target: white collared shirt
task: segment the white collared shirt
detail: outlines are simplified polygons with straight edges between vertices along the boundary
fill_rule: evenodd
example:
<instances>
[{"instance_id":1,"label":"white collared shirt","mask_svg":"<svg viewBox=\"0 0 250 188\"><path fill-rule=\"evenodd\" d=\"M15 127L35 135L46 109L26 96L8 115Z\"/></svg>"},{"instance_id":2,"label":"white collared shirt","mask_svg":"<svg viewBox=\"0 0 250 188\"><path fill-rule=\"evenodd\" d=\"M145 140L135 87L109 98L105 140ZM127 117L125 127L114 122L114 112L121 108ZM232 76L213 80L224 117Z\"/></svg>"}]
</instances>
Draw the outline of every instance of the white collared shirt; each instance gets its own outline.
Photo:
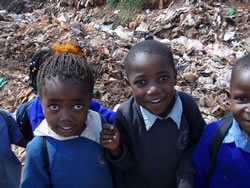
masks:
<instances>
[{"instance_id":1,"label":"white collared shirt","mask_svg":"<svg viewBox=\"0 0 250 188\"><path fill-rule=\"evenodd\" d=\"M85 121L86 127L80 136L83 137L87 138L99 144L100 142L100 133L102 129L102 123L100 115L97 112L90 110L88 112L87 120ZM57 134L52 130L46 120L47 119L44 119L39 126L35 129L34 134L36 136L48 136L53 138L57 140L66 140L73 139L79 137L78 135L68 137L64 137Z\"/></svg>"},{"instance_id":2,"label":"white collared shirt","mask_svg":"<svg viewBox=\"0 0 250 188\"><path fill-rule=\"evenodd\" d=\"M164 118L161 117L157 115L151 113L147 110L141 106L139 106L143 117L147 132L150 128L151 128L157 119L165 119L170 118L175 122L178 129L180 129L181 119L182 114L183 110L183 107L182 102L177 92L175 96L176 100L175 103L172 109L168 115Z\"/></svg>"},{"instance_id":3,"label":"white collared shirt","mask_svg":"<svg viewBox=\"0 0 250 188\"><path fill-rule=\"evenodd\" d=\"M223 141L223 143L230 143L234 142L237 148L240 148L245 151L249 153L250 153L250 143L240 128L239 125L235 119L233 119L233 121L232 125L229 130Z\"/></svg>"}]
</instances>

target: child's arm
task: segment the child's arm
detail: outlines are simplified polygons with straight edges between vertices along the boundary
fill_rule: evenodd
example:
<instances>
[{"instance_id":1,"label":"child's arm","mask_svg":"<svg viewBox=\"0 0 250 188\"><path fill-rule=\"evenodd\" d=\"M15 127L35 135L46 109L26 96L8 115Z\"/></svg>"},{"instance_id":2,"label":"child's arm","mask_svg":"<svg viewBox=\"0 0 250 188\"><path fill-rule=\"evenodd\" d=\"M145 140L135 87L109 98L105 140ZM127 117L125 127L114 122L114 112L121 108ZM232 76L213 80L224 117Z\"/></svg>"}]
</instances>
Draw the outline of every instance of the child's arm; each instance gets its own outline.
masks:
<instances>
[{"instance_id":1,"label":"child's arm","mask_svg":"<svg viewBox=\"0 0 250 188\"><path fill-rule=\"evenodd\" d=\"M182 99L183 106L184 115L188 116L190 116L185 118L189 121L190 132L189 135L190 138L188 146L176 172L177 180L177 187L180 188L189 188L193 187L194 183L195 170L192 164L192 155L193 151L200 139L205 123L204 119L203 119L197 104L193 97L187 94L186 95L182 95L181 99ZM187 109L184 109L184 108L188 107L192 108L187 111L192 113L186 113ZM191 123L190 121L191 119L192 121Z\"/></svg>"},{"instance_id":2,"label":"child's arm","mask_svg":"<svg viewBox=\"0 0 250 188\"><path fill-rule=\"evenodd\" d=\"M108 124L104 124L103 127L103 128L100 134L100 142L103 147L109 150L113 158L116 159L120 157L121 155L120 137L119 131L116 126Z\"/></svg>"},{"instance_id":3,"label":"child's arm","mask_svg":"<svg viewBox=\"0 0 250 188\"><path fill-rule=\"evenodd\" d=\"M100 113L106 120L109 124L114 124L114 122L115 112L112 110L108 108L104 108L101 104L93 99L91 100L90 109Z\"/></svg>"},{"instance_id":4,"label":"child's arm","mask_svg":"<svg viewBox=\"0 0 250 188\"><path fill-rule=\"evenodd\" d=\"M113 147L114 142L109 143L105 146L103 147L113 150L112 152L108 152L108 154L107 156L109 160L115 166L123 170L129 170L135 167L136 163L130 151L130 137L125 128L126 124L127 125L126 121L127 122L123 116L121 111L118 109L117 113L116 111L115 122L116 126L118 129L113 129L113 131L115 130L115 134L117 134L117 141L119 137L119 144L117 143L115 143L115 147ZM112 132L111 134L111 139L112 137ZM114 137L114 132L113 135Z\"/></svg>"},{"instance_id":5,"label":"child's arm","mask_svg":"<svg viewBox=\"0 0 250 188\"><path fill-rule=\"evenodd\" d=\"M40 188L49 187L49 177L45 168L44 165L42 150L42 146L41 139L40 137L36 137L27 145L26 154L25 165L23 177L21 184L19 188Z\"/></svg>"},{"instance_id":6,"label":"child's arm","mask_svg":"<svg viewBox=\"0 0 250 188\"><path fill-rule=\"evenodd\" d=\"M211 166L211 156L209 150L209 146L210 144L217 127L219 126L219 123L217 122L213 122L213 123L206 125L203 132L202 136L198 144L193 153L193 154L192 158L193 164L196 170L195 183L195 187L199 188L200 187L204 188L208 187L208 184L207 179L209 175Z\"/></svg>"},{"instance_id":7,"label":"child's arm","mask_svg":"<svg viewBox=\"0 0 250 188\"><path fill-rule=\"evenodd\" d=\"M22 134L18 126L16 121L9 112L6 112L8 116L10 123L10 131L9 129L10 136L10 140L11 144L14 144L22 147L26 147L26 146L28 142L29 141L25 139Z\"/></svg>"}]
</instances>

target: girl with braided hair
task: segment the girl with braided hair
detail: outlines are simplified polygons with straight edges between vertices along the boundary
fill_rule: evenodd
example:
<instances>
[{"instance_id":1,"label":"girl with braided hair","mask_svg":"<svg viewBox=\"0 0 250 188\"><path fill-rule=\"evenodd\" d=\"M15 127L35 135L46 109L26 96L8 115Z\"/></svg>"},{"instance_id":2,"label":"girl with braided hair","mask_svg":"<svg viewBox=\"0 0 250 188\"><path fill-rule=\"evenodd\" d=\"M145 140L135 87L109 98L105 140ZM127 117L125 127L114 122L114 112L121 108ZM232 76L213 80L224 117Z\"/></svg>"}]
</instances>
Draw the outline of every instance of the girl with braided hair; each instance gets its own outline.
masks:
<instances>
[{"instance_id":1,"label":"girl with braided hair","mask_svg":"<svg viewBox=\"0 0 250 188\"><path fill-rule=\"evenodd\" d=\"M112 175L114 171L106 159L104 153L105 151L100 144L99 138L102 126L106 121L99 113L89 109L91 102L94 84L94 76L84 57L71 53L60 53L48 57L44 63L40 66L37 77L37 92L41 103L45 118L34 132L35 137L30 142L27 147L24 172L22 182L19 188L40 187L52 187L56 188L81 187L94 188L101 187L105 188L120 187L116 176ZM116 170L115 175L119 174Z\"/></svg>"},{"instance_id":2,"label":"girl with braided hair","mask_svg":"<svg viewBox=\"0 0 250 188\"><path fill-rule=\"evenodd\" d=\"M34 99L26 103L20 105L20 106L17 110L16 116L17 122L19 126L22 133L26 139L30 140L34 137L33 132L44 119L45 118L39 97L38 96ZM37 77L40 66L44 63L46 59L52 55L65 52L69 52L83 56L85 55L83 53L77 45L68 42L68 43L61 45L57 43L53 45L53 48L44 49L40 50L32 57L31 62L29 66L29 85L32 89L35 94L37 94ZM108 123L113 124L114 120L115 112L108 108L104 108L101 104L93 99L91 99L90 109L98 112L105 118Z\"/></svg>"}]
</instances>

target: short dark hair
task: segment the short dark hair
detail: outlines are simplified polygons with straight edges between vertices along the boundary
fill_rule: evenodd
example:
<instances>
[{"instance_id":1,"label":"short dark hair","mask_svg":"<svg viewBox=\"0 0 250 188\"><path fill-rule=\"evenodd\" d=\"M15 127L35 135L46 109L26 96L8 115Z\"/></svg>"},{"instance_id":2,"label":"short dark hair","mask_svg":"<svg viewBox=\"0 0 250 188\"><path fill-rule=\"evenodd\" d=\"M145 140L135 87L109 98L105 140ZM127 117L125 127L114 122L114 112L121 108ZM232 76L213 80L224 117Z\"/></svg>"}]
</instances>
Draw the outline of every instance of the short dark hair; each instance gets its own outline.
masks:
<instances>
[{"instance_id":1,"label":"short dark hair","mask_svg":"<svg viewBox=\"0 0 250 188\"><path fill-rule=\"evenodd\" d=\"M230 89L232 88L232 84L234 79L235 79L236 74L239 74L237 73L242 72L246 70L249 71L250 69L250 56L249 54L241 58L234 64L231 75L230 85Z\"/></svg>"},{"instance_id":2,"label":"short dark hair","mask_svg":"<svg viewBox=\"0 0 250 188\"><path fill-rule=\"evenodd\" d=\"M154 40L146 40L136 44L136 45L131 48L126 57L124 63L125 65L125 69L127 77L128 77L129 67L130 64L134 59L136 55L136 54L140 53L155 54L161 55L162 57L166 57L166 61L170 63L173 68L174 72L176 72L175 64L174 62L173 55L169 47L161 42Z\"/></svg>"},{"instance_id":3,"label":"short dark hair","mask_svg":"<svg viewBox=\"0 0 250 188\"><path fill-rule=\"evenodd\" d=\"M46 79L51 79L56 77L60 79L61 80L74 79L74 81L78 83L83 83L81 82L87 83L90 94L92 94L94 85L94 77L91 69L86 60L83 56L72 54L74 53L63 53L54 55L48 57L44 63L42 64L38 73L37 79L37 83L38 93L40 96L42 93L42 89L45 84Z\"/></svg>"},{"instance_id":4,"label":"short dark hair","mask_svg":"<svg viewBox=\"0 0 250 188\"><path fill-rule=\"evenodd\" d=\"M29 86L32 88L33 92L37 94L37 77L38 71L42 63L44 63L47 58L53 54L53 51L50 49L44 49L40 50L34 54L29 65Z\"/></svg>"}]
</instances>

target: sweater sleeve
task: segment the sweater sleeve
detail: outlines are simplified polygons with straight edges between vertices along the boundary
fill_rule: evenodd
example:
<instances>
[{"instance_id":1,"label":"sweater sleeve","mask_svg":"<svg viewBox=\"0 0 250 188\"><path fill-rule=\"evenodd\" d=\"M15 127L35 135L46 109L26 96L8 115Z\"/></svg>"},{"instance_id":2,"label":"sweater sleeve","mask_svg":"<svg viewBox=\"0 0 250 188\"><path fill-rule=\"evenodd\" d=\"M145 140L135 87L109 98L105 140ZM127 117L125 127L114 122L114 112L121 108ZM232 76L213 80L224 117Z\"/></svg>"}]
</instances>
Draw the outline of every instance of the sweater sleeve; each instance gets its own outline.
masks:
<instances>
[{"instance_id":1,"label":"sweater sleeve","mask_svg":"<svg viewBox=\"0 0 250 188\"><path fill-rule=\"evenodd\" d=\"M196 172L195 181L195 188L206 188L208 187L207 178L209 175L210 170L211 166L211 157L209 151L209 146L217 127L219 126L219 123L218 122L214 122L205 126L201 139L194 151L193 154L192 158L193 164L197 173Z\"/></svg>"},{"instance_id":2,"label":"sweater sleeve","mask_svg":"<svg viewBox=\"0 0 250 188\"><path fill-rule=\"evenodd\" d=\"M28 115L31 127L32 127L32 131L34 131L44 119L45 117L43 113L43 111L41 103L39 98L38 96L34 99L33 99L28 112Z\"/></svg>"},{"instance_id":3,"label":"sweater sleeve","mask_svg":"<svg viewBox=\"0 0 250 188\"><path fill-rule=\"evenodd\" d=\"M28 145L26 151L26 155L24 172L22 181L19 188L40 188L49 187L49 177L45 168L43 159L42 148L41 137L35 137Z\"/></svg>"},{"instance_id":4,"label":"sweater sleeve","mask_svg":"<svg viewBox=\"0 0 250 188\"><path fill-rule=\"evenodd\" d=\"M12 144L16 144L23 139L23 136L18 126L16 121L13 117L10 112L6 111L7 115L9 119L10 125L10 131L9 129L10 135L10 143Z\"/></svg>"},{"instance_id":5,"label":"sweater sleeve","mask_svg":"<svg viewBox=\"0 0 250 188\"><path fill-rule=\"evenodd\" d=\"M184 115L185 115L190 127L190 139L187 151L185 153L178 167L176 172L177 180L177 187L180 188L184 188L193 187L194 183L195 170L192 164L192 154L196 146L200 139L205 123L204 119L203 119L200 111L196 102L192 96L188 94L183 95L182 93L182 99ZM191 106L192 110L188 109L184 109Z\"/></svg>"},{"instance_id":6,"label":"sweater sleeve","mask_svg":"<svg viewBox=\"0 0 250 188\"><path fill-rule=\"evenodd\" d=\"M132 156L131 149L130 136L127 131L125 127L128 126L127 123L127 122L122 113L119 108L118 111L116 113L115 120L115 124L119 130L120 134L120 138L122 154L121 157L115 160L112 157L109 151L108 154L108 158L114 166L116 166L121 169L124 170L129 170L135 167L136 163L134 157Z\"/></svg>"},{"instance_id":7,"label":"sweater sleeve","mask_svg":"<svg viewBox=\"0 0 250 188\"><path fill-rule=\"evenodd\" d=\"M108 123L113 124L114 122L115 112L108 108L104 108L101 104L93 99L91 100L90 109L100 113L107 121Z\"/></svg>"}]
</instances>

